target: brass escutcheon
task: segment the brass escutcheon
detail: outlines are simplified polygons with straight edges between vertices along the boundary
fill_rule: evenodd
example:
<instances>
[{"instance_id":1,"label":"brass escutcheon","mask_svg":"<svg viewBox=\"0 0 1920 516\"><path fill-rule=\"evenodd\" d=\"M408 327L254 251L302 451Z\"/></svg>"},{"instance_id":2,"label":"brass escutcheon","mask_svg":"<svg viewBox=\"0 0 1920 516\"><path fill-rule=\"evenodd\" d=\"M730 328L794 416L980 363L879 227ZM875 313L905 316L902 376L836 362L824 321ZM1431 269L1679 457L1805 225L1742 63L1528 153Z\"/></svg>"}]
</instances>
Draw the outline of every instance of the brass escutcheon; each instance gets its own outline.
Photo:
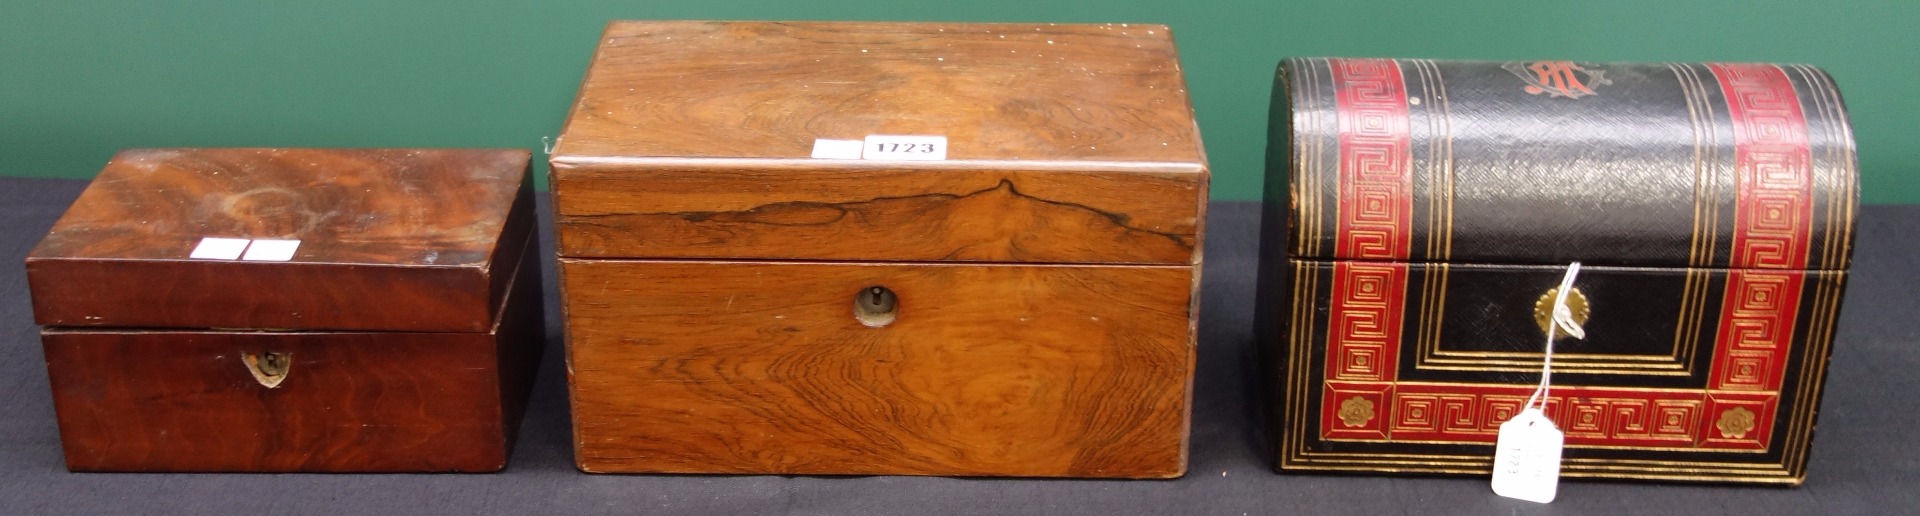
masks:
<instances>
[{"instance_id":1,"label":"brass escutcheon","mask_svg":"<svg viewBox=\"0 0 1920 516\"><path fill-rule=\"evenodd\" d=\"M278 387L285 379L289 372L290 366L290 353L266 352L258 355L242 352L241 359L255 379L262 385L270 389Z\"/></svg>"},{"instance_id":2,"label":"brass escutcheon","mask_svg":"<svg viewBox=\"0 0 1920 516\"><path fill-rule=\"evenodd\" d=\"M1552 314L1552 305L1558 294L1558 287L1546 291L1535 303L1533 313L1535 321L1544 334L1549 331ZM1575 323L1585 326L1590 314L1588 301L1580 289L1574 287L1566 297L1565 304L1569 310Z\"/></svg>"},{"instance_id":3,"label":"brass escutcheon","mask_svg":"<svg viewBox=\"0 0 1920 516\"><path fill-rule=\"evenodd\" d=\"M857 320L865 326L877 328L887 326L896 319L898 307L898 298L893 291L883 286L869 286L856 294L854 304L854 314Z\"/></svg>"}]
</instances>

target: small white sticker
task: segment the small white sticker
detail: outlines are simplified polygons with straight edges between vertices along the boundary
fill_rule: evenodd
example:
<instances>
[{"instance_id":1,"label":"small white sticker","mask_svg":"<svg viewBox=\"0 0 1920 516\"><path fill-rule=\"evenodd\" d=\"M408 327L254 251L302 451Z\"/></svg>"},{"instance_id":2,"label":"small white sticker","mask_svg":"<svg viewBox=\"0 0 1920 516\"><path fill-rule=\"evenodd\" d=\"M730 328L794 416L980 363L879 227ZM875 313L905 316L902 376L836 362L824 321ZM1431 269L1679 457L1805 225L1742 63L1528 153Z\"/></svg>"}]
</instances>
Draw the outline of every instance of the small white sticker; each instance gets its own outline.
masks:
<instances>
[{"instance_id":1,"label":"small white sticker","mask_svg":"<svg viewBox=\"0 0 1920 516\"><path fill-rule=\"evenodd\" d=\"M276 240L261 239L253 241L245 254L241 259L245 261L287 261L292 259L296 250L300 244L300 240Z\"/></svg>"},{"instance_id":2,"label":"small white sticker","mask_svg":"<svg viewBox=\"0 0 1920 516\"><path fill-rule=\"evenodd\" d=\"M1500 496L1541 503L1549 503L1555 499L1565 435L1537 408L1527 408L1500 426L1493 465L1492 490Z\"/></svg>"},{"instance_id":3,"label":"small white sticker","mask_svg":"<svg viewBox=\"0 0 1920 516\"><path fill-rule=\"evenodd\" d=\"M817 159L833 159L856 160L860 159L865 142L858 140L816 139L812 152L811 157Z\"/></svg>"},{"instance_id":4,"label":"small white sticker","mask_svg":"<svg viewBox=\"0 0 1920 516\"><path fill-rule=\"evenodd\" d=\"M928 161L946 160L947 151L947 139L943 136L875 135L868 135L864 141L863 159L872 160Z\"/></svg>"},{"instance_id":5,"label":"small white sticker","mask_svg":"<svg viewBox=\"0 0 1920 516\"><path fill-rule=\"evenodd\" d=\"M230 260L234 260L240 258L243 252L248 248L249 240L245 239L204 237L189 255L189 259Z\"/></svg>"}]
</instances>

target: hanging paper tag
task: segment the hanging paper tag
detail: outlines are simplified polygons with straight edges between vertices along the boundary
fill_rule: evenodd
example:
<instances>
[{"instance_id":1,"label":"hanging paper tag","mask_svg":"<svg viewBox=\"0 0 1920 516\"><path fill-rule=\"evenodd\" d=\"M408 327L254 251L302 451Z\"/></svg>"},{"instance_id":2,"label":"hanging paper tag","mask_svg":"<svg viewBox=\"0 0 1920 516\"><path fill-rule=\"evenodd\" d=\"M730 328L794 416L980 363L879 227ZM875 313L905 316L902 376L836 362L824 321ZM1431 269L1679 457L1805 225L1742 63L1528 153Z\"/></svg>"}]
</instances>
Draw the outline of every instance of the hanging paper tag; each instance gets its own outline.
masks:
<instances>
[{"instance_id":1,"label":"hanging paper tag","mask_svg":"<svg viewBox=\"0 0 1920 516\"><path fill-rule=\"evenodd\" d=\"M1527 408L1500 426L1494 460L1494 470L1492 478L1492 490L1500 496L1542 503L1552 502L1557 494L1557 484L1564 441L1564 434L1538 408Z\"/></svg>"}]
</instances>

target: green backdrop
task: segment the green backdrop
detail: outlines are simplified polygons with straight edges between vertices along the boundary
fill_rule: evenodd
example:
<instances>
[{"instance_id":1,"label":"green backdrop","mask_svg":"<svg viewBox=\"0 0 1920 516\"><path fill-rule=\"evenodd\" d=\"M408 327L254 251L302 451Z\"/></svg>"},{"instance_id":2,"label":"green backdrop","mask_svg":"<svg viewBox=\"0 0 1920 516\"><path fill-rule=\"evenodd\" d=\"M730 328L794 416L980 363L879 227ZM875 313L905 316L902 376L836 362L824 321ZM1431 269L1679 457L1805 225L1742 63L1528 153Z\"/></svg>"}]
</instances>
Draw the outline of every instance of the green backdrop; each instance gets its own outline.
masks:
<instances>
[{"instance_id":1,"label":"green backdrop","mask_svg":"<svg viewBox=\"0 0 1920 516\"><path fill-rule=\"evenodd\" d=\"M89 178L117 148L149 146L507 146L539 149L540 137L556 133L604 22L610 19L816 19L1166 23L1174 28L1213 169L1215 199L1256 199L1260 189L1267 95L1274 66L1282 57L1306 55L1665 61L1713 60L1803 62L1824 66L1836 77L1851 110L1860 150L1864 201L1882 203L1920 202L1920 179L1906 172L1920 164L1920 146L1903 144L1919 116L1920 48L1909 26L1920 18L1920 0L1824 1L1539 0L1507 2L1316 0L919 1L789 0L588 1L408 0L94 2L74 0L0 0L0 175Z\"/></svg>"}]
</instances>

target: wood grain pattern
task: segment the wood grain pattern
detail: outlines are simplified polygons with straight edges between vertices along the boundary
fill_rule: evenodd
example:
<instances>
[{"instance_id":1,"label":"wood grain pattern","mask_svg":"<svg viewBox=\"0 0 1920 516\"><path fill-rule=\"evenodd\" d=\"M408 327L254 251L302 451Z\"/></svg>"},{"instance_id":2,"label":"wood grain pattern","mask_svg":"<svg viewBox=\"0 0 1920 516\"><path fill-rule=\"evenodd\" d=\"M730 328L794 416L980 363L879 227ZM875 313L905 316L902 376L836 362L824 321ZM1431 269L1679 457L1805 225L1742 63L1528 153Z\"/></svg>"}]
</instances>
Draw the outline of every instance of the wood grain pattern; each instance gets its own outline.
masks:
<instances>
[{"instance_id":1,"label":"wood grain pattern","mask_svg":"<svg viewBox=\"0 0 1920 516\"><path fill-rule=\"evenodd\" d=\"M516 263L533 218L526 150L304 149L137 149L118 153L30 255L26 263L38 324L53 326L459 331L486 332L504 289L506 275L491 273L493 263ZM187 259L202 237L293 239L302 241L292 262L247 262Z\"/></svg>"},{"instance_id":2,"label":"wood grain pattern","mask_svg":"<svg viewBox=\"0 0 1920 516\"><path fill-rule=\"evenodd\" d=\"M538 236L529 229L517 268L510 276L506 297L495 317L496 325L493 330L497 371L500 379L497 384L508 456L517 442L523 416L530 401L533 387L547 343L546 310L547 298Z\"/></svg>"},{"instance_id":3,"label":"wood grain pattern","mask_svg":"<svg viewBox=\"0 0 1920 516\"><path fill-rule=\"evenodd\" d=\"M538 363L543 335L537 259L526 259L516 275L493 330L473 333L176 331L50 328L42 336L68 468L74 471L209 472L485 472L504 468ZM284 382L270 389L254 379L240 356L284 352L291 359Z\"/></svg>"},{"instance_id":4,"label":"wood grain pattern","mask_svg":"<svg viewBox=\"0 0 1920 516\"><path fill-rule=\"evenodd\" d=\"M1171 37L1163 26L971 24L703 22L615 22L609 26L551 162L560 254L571 257L649 258L653 257L1194 264L1209 176ZM949 138L947 161L908 162L810 159L814 139L859 139L871 134L933 134Z\"/></svg>"},{"instance_id":5,"label":"wood grain pattern","mask_svg":"<svg viewBox=\"0 0 1920 516\"><path fill-rule=\"evenodd\" d=\"M1187 266L973 265L651 261L562 259L576 451L580 469L591 472L621 472L1172 477L1184 471L1194 350L1193 330L1195 270ZM866 327L853 316L855 293L878 284L898 294L896 320L883 328Z\"/></svg>"},{"instance_id":6,"label":"wood grain pattern","mask_svg":"<svg viewBox=\"0 0 1920 516\"><path fill-rule=\"evenodd\" d=\"M584 160L642 157L807 158L815 138L861 138L868 134L944 134L957 143L948 154L952 160L1025 161L1037 160L1192 164L1201 153L1172 37L1165 26L1152 25L643 21L615 21L608 25L555 155Z\"/></svg>"},{"instance_id":7,"label":"wood grain pattern","mask_svg":"<svg viewBox=\"0 0 1920 516\"><path fill-rule=\"evenodd\" d=\"M1049 172L1038 174L984 170L942 173L903 171L834 172L655 170L644 172L578 172L556 187L559 253L568 257L731 258L1069 263L1193 264L1199 219L1194 199L1204 198L1205 185L1177 175ZM1094 207L1126 198L1140 210L1123 215ZM743 189L742 185L773 185L766 188ZM769 203L770 198L796 199Z\"/></svg>"},{"instance_id":8,"label":"wood grain pattern","mask_svg":"<svg viewBox=\"0 0 1920 516\"><path fill-rule=\"evenodd\" d=\"M1208 174L1171 38L1164 26L895 23L617 22L608 27L551 161L579 466L589 472L624 472L1168 477L1183 472L1193 350L1193 310ZM946 136L946 161L813 160L815 139L859 139L878 134ZM892 323L872 328L854 316L854 294L877 284L893 289L901 305Z\"/></svg>"}]
</instances>

